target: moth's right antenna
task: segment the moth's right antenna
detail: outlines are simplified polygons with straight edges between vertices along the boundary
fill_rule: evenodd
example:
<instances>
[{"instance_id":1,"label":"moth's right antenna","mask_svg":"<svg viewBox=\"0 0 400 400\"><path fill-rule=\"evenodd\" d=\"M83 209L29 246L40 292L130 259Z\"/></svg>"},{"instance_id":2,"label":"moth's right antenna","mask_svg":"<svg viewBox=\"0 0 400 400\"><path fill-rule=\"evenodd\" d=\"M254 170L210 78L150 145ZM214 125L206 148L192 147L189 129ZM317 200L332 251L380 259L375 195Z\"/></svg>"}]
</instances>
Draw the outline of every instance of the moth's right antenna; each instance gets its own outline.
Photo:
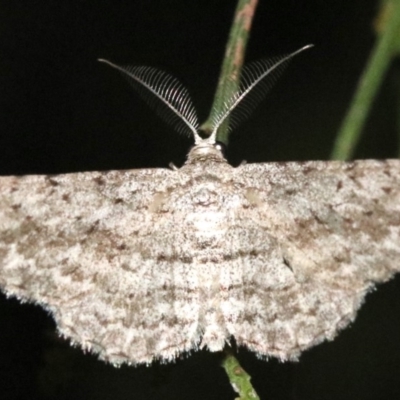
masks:
<instances>
[{"instance_id":1,"label":"moth's right antenna","mask_svg":"<svg viewBox=\"0 0 400 400\"><path fill-rule=\"evenodd\" d=\"M254 62L244 67L242 71L239 89L224 105L222 112L217 115L213 122L213 131L208 139L211 143L215 142L218 129L225 120L229 117L229 123L230 129L234 127L247 118L257 105L260 103L287 66L290 60L295 56L307 49L313 47L313 45L307 45L288 55L279 56L264 60Z\"/></svg>"},{"instance_id":2,"label":"moth's right antenna","mask_svg":"<svg viewBox=\"0 0 400 400\"><path fill-rule=\"evenodd\" d=\"M174 126L180 132L185 133L192 132L196 144L202 140L198 134L198 123L197 114L187 89L175 78L164 72L151 67L137 66L119 66L104 59L98 59L98 61L105 63L116 69L121 73L148 104L166 121Z\"/></svg>"}]
</instances>

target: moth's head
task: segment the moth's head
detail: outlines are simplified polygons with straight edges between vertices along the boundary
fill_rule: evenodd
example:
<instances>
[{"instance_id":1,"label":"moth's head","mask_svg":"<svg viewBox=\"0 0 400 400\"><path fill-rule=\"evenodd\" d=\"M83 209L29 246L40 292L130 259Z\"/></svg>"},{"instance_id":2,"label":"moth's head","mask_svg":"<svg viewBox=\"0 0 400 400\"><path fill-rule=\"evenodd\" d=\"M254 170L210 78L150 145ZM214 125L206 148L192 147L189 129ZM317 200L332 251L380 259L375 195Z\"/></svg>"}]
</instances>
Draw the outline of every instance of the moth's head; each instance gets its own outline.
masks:
<instances>
[{"instance_id":1,"label":"moth's head","mask_svg":"<svg viewBox=\"0 0 400 400\"><path fill-rule=\"evenodd\" d=\"M119 66L103 59L98 59L119 71L148 103L156 108L158 114L168 122L174 125L178 132L186 133L194 138L195 144L188 155L186 164L192 164L196 162L226 162L220 146L216 141L218 130L229 117L229 128L231 128L247 117L252 109L259 103L270 88L272 84L281 73L290 60L296 55L313 45L308 45L290 54L253 63L243 69L241 73L241 80L236 92L224 101L220 108L203 126L207 126L209 130L207 139L203 139L199 133L199 125L196 111L188 91L178 80L164 72L151 67L135 66ZM250 92L255 93L255 97L249 97Z\"/></svg>"},{"instance_id":2,"label":"moth's head","mask_svg":"<svg viewBox=\"0 0 400 400\"><path fill-rule=\"evenodd\" d=\"M210 141L205 139L200 141L194 146L190 150L187 157L186 165L192 164L203 162L227 163L227 162L224 156L224 145L218 142Z\"/></svg>"}]
</instances>

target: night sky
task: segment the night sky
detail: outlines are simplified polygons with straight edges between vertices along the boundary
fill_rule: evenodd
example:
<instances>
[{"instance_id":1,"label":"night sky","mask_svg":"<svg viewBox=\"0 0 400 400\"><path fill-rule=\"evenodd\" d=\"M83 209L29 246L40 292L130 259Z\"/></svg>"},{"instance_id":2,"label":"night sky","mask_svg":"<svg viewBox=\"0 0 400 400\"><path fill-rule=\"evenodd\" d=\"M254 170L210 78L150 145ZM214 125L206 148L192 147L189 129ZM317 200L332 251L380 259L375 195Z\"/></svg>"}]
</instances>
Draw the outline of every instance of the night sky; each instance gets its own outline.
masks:
<instances>
[{"instance_id":1,"label":"night sky","mask_svg":"<svg viewBox=\"0 0 400 400\"><path fill-rule=\"evenodd\" d=\"M163 69L178 78L189 89L202 121L208 115L236 2L232 0L106 1L42 1L0 1L0 174L52 173L130 168L167 167L170 162L180 166L194 140L178 134L155 115L117 72L95 60L105 58L119 64L148 65ZM227 157L231 163L328 159L336 132L339 128L375 39L373 28L378 2L370 0L260 0L247 52L248 61L291 52L311 42L314 48L296 57L260 106L232 135ZM113 368L57 337L53 320L39 307L6 299L0 293L0 398L6 400L192 399L234 399L235 395L220 365L221 355L202 351L177 360L175 364ZM400 278L380 286L369 295L355 322L332 342L322 344L304 353L299 363L280 363L275 360L263 361L241 348L237 357L252 376L254 385L263 400L400 399ZM393 158L397 156L396 115L396 85L399 81L399 64L390 69L375 102L355 158Z\"/></svg>"}]
</instances>

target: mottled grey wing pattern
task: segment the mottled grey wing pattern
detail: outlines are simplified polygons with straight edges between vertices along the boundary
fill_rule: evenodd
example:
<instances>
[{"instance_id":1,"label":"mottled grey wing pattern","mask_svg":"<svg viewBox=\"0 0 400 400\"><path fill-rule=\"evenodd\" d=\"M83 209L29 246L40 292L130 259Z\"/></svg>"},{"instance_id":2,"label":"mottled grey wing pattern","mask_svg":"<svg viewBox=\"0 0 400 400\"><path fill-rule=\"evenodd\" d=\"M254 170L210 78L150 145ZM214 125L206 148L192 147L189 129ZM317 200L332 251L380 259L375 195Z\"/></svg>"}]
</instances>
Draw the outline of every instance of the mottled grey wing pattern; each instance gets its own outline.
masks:
<instances>
[{"instance_id":1,"label":"mottled grey wing pattern","mask_svg":"<svg viewBox=\"0 0 400 400\"><path fill-rule=\"evenodd\" d=\"M247 346L261 355L274 355L282 359L297 358L301 351L316 344L325 339L332 339L338 331L352 321L367 292L377 283L390 279L395 273L400 271L400 160L380 161L367 160L347 163L339 162L318 162L255 164L245 165L237 170L247 188L247 196L252 206L245 219L250 216L257 223L259 231L256 238L252 238L253 254L243 266L243 285L234 289L232 297L242 296L247 309L238 320L231 323L229 329L239 343ZM266 236L273 251L264 252L257 247L266 246Z\"/></svg>"},{"instance_id":2,"label":"mottled grey wing pattern","mask_svg":"<svg viewBox=\"0 0 400 400\"><path fill-rule=\"evenodd\" d=\"M180 294L177 289L172 302L170 290L174 273L165 262L154 260L146 252L146 240L158 240L151 237L151 208L157 207L158 193L176 185L177 174L170 170L155 169L151 170L92 172L51 176L0 177L0 286L9 294L45 305L54 315L59 331L83 347L100 353L103 359L116 363L127 361L138 362L149 362L155 355L168 359L172 358L176 353L192 348L197 332L196 318L174 309ZM193 299L194 310L199 300Z\"/></svg>"},{"instance_id":3,"label":"mottled grey wing pattern","mask_svg":"<svg viewBox=\"0 0 400 400\"><path fill-rule=\"evenodd\" d=\"M360 161L352 163L324 162L253 164L232 168L217 154L205 155L201 146L192 151L187 164L178 171L152 170L97 172L52 176L0 177L0 285L8 294L43 304L54 313L60 332L85 348L98 352L101 358L114 363L149 363L154 359L171 360L182 352L204 346L213 351L221 350L232 334L238 343L252 349L260 356L276 356L283 360L296 358L301 351L327 338L331 338L352 320L367 291L377 282L387 280L400 269L400 161Z\"/></svg>"}]
</instances>

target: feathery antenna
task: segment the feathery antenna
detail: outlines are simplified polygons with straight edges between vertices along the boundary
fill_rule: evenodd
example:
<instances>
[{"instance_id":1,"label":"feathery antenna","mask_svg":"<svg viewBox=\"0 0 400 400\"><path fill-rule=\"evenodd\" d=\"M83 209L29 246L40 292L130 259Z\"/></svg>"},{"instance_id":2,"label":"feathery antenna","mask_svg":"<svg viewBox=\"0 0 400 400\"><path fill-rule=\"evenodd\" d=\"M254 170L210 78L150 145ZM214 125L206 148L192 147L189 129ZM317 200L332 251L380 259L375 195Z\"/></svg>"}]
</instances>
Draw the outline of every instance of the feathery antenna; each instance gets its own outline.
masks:
<instances>
[{"instance_id":1,"label":"feathery antenna","mask_svg":"<svg viewBox=\"0 0 400 400\"><path fill-rule=\"evenodd\" d=\"M307 45L290 54L271 58L255 62L243 67L239 89L229 100L225 102L223 110L218 114L213 122L213 129L209 138L203 140L198 133L198 121L196 111L187 89L175 78L164 72L151 67L137 66L119 66L103 59L98 59L98 61L105 63L119 71L150 106L167 122L173 125L180 132L185 133L192 132L196 145L205 140L210 143L215 143L217 130L226 119L230 117L230 129L237 126L241 122L246 119L262 100L285 69L292 58L307 49L314 45Z\"/></svg>"},{"instance_id":2,"label":"feathery antenna","mask_svg":"<svg viewBox=\"0 0 400 400\"><path fill-rule=\"evenodd\" d=\"M229 100L225 102L224 108L221 113L217 115L213 122L213 130L209 138L210 142L215 141L217 131L226 118L230 117L229 125L230 129L236 127L239 123L243 122L258 105L261 102L288 65L292 58L307 49L313 47L313 45L307 45L288 55L277 56L267 59L254 62L243 68L240 82L239 89Z\"/></svg>"},{"instance_id":3,"label":"feathery antenna","mask_svg":"<svg viewBox=\"0 0 400 400\"><path fill-rule=\"evenodd\" d=\"M197 114L187 89L175 78L164 72L151 67L137 66L119 66L103 59L98 59L98 61L105 63L119 71L146 102L151 107L156 110L159 116L172 125L181 133L192 133L197 144L202 140L197 132L198 128L198 123Z\"/></svg>"}]
</instances>

